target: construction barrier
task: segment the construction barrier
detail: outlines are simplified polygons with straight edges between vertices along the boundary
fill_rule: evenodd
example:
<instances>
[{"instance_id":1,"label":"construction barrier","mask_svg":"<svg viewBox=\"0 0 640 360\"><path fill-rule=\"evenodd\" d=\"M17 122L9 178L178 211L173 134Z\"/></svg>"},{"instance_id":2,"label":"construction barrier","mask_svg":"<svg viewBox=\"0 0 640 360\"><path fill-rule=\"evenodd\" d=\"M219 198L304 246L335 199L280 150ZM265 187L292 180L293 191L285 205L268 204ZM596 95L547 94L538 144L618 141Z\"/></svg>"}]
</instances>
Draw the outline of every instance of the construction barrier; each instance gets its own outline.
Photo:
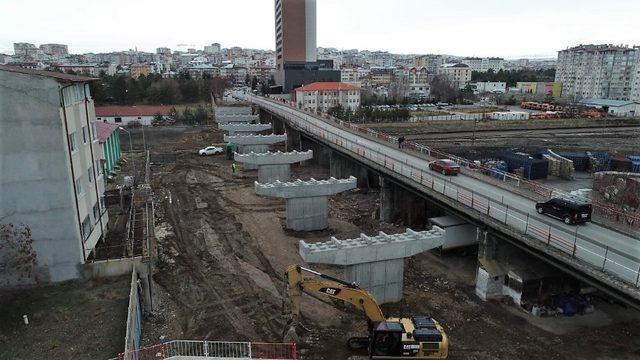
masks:
<instances>
[{"instance_id":1,"label":"construction barrier","mask_svg":"<svg viewBox=\"0 0 640 360\"><path fill-rule=\"evenodd\" d=\"M295 343L266 343L210 341L175 340L156 345L128 351L119 354L117 358L111 360L155 360L176 359L174 360L187 359L193 360L200 359L218 359L249 360L253 359L264 360L297 360L297 349Z\"/></svg>"}]
</instances>

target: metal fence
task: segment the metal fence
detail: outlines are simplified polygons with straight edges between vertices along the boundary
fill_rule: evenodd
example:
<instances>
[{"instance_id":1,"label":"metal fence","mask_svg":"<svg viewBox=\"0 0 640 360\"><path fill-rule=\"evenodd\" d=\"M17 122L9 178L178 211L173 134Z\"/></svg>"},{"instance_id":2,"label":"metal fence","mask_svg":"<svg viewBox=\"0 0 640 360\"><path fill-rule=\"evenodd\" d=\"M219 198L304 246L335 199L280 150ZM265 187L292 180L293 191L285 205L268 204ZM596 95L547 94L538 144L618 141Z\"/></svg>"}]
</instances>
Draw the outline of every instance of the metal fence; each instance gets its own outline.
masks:
<instances>
[{"instance_id":1,"label":"metal fence","mask_svg":"<svg viewBox=\"0 0 640 360\"><path fill-rule=\"evenodd\" d=\"M297 359L297 351L296 344L292 343L264 343L242 342L208 341L175 340L161 344L122 353L118 355L117 360L144 360L183 359L219 359L248 360L254 359L263 360L293 360Z\"/></svg>"},{"instance_id":2,"label":"metal fence","mask_svg":"<svg viewBox=\"0 0 640 360\"><path fill-rule=\"evenodd\" d=\"M640 282L640 258L631 254L638 254L638 244L634 244L635 251L627 251L615 249L604 243L598 238L581 234L578 227L569 229L560 224L530 217L529 213L515 208L513 203L505 202L505 198L493 199L468 188L451 182L451 180L394 158L387 153L372 148L361 142L353 141L340 134L340 130L325 126L318 126L304 119L303 116L316 116L310 113L301 116L300 110L292 109L284 105L254 97L253 102L261 103L306 132L384 167L401 177L437 192L508 226L515 231L540 241L574 258L584 261L605 272L613 274L619 279L638 287ZM505 178L515 181L543 194L548 194L544 187L539 187L533 182L527 181L505 174ZM363 131L355 125L335 120L342 126ZM389 135L374 132L380 139L391 140ZM425 147L429 155L438 153L432 149ZM372 129L367 129L367 133L371 135Z\"/></svg>"}]
</instances>

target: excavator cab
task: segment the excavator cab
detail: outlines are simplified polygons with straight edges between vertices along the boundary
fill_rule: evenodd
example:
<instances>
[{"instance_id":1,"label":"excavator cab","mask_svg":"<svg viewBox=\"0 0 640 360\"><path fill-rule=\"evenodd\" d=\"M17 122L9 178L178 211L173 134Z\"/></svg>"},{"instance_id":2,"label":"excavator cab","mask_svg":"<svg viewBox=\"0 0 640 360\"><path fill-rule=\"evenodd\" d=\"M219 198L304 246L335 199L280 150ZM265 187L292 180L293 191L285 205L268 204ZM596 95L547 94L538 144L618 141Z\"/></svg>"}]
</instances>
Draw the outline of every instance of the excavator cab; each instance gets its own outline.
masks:
<instances>
[{"instance_id":1,"label":"excavator cab","mask_svg":"<svg viewBox=\"0 0 640 360\"><path fill-rule=\"evenodd\" d=\"M402 336L405 331L402 323L393 321L382 321L373 331L370 346L370 353L373 358L377 356L401 356L403 353L403 347Z\"/></svg>"}]
</instances>

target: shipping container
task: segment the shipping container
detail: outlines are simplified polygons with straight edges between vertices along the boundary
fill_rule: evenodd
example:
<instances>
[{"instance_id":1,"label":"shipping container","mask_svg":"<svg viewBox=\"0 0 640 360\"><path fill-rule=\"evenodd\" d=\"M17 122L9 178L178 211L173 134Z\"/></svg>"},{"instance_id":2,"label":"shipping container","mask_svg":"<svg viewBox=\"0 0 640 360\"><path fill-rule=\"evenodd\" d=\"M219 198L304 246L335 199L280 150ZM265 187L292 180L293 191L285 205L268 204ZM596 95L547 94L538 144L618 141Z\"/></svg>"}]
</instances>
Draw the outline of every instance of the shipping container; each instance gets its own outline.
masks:
<instances>
[{"instance_id":1,"label":"shipping container","mask_svg":"<svg viewBox=\"0 0 640 360\"><path fill-rule=\"evenodd\" d=\"M516 153L507 153L509 152L500 154L501 159L506 162L509 172L518 173L517 169L521 169L523 177L533 180L547 178L548 174L548 165L547 160L537 159L526 154Z\"/></svg>"}]
</instances>

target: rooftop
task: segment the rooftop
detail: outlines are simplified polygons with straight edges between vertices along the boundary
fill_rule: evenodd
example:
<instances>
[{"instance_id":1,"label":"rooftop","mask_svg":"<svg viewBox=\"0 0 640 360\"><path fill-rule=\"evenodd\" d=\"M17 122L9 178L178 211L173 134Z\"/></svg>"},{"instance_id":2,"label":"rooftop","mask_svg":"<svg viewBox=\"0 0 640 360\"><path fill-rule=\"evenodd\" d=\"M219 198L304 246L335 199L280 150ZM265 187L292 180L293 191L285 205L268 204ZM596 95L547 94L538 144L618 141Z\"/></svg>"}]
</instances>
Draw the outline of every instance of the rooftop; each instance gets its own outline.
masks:
<instances>
[{"instance_id":1,"label":"rooftop","mask_svg":"<svg viewBox=\"0 0 640 360\"><path fill-rule=\"evenodd\" d=\"M584 104L600 106L604 106L615 107L628 105L633 104L640 104L639 102L627 100L619 100L599 99L584 99L580 101L580 104Z\"/></svg>"},{"instance_id":2,"label":"rooftop","mask_svg":"<svg viewBox=\"0 0 640 360\"><path fill-rule=\"evenodd\" d=\"M96 117L119 116L153 116L156 114L166 115L169 113L173 106L169 105L145 105L129 106L110 105L106 106L95 106Z\"/></svg>"},{"instance_id":3,"label":"rooftop","mask_svg":"<svg viewBox=\"0 0 640 360\"><path fill-rule=\"evenodd\" d=\"M69 74L57 72L40 70L30 69L12 66L0 65L0 71L10 72L36 76L47 77L52 78L59 82L65 83L69 83L86 82L97 80L97 78Z\"/></svg>"},{"instance_id":4,"label":"rooftop","mask_svg":"<svg viewBox=\"0 0 640 360\"><path fill-rule=\"evenodd\" d=\"M295 91L341 91L356 90L360 90L360 88L356 86L341 82L313 82L315 83L308 84L301 87L296 88Z\"/></svg>"},{"instance_id":5,"label":"rooftop","mask_svg":"<svg viewBox=\"0 0 640 360\"><path fill-rule=\"evenodd\" d=\"M99 140L100 143L105 142L108 137L119 127L118 125L106 123L104 122L96 121L96 126L97 136Z\"/></svg>"}]
</instances>

